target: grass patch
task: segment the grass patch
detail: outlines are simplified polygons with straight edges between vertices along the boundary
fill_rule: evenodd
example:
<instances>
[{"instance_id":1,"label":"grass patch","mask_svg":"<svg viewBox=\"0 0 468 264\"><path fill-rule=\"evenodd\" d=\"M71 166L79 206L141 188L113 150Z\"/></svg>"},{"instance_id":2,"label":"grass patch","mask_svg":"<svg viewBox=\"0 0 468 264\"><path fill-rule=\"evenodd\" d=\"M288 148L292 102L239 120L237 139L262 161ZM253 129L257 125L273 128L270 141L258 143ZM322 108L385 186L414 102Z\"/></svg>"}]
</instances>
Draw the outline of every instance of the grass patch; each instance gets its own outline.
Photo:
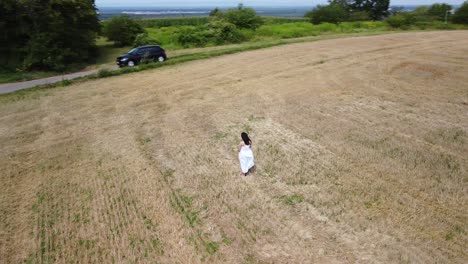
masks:
<instances>
[{"instance_id":1,"label":"grass patch","mask_svg":"<svg viewBox=\"0 0 468 264\"><path fill-rule=\"evenodd\" d=\"M205 248L208 253L212 255L213 254L217 252L219 248L219 243L211 241L212 242L205 243Z\"/></svg>"},{"instance_id":2,"label":"grass patch","mask_svg":"<svg viewBox=\"0 0 468 264\"><path fill-rule=\"evenodd\" d=\"M65 79L61 81L60 84L62 87L68 86L72 84L73 82L70 80L65 80Z\"/></svg>"},{"instance_id":3,"label":"grass patch","mask_svg":"<svg viewBox=\"0 0 468 264\"><path fill-rule=\"evenodd\" d=\"M96 241L94 240L79 240L79 244L82 248L83 247L88 250L92 248L94 248L94 247L96 243Z\"/></svg>"},{"instance_id":4,"label":"grass patch","mask_svg":"<svg viewBox=\"0 0 468 264\"><path fill-rule=\"evenodd\" d=\"M151 241L151 245L154 250L156 250L157 254L159 255L163 255L164 253L163 247L161 242L160 240L156 238L157 239L152 239Z\"/></svg>"},{"instance_id":5,"label":"grass patch","mask_svg":"<svg viewBox=\"0 0 468 264\"><path fill-rule=\"evenodd\" d=\"M175 170L171 169L167 169L161 172L161 173L165 182L167 183L171 183L169 182L172 181L174 173L175 173Z\"/></svg>"},{"instance_id":6,"label":"grass patch","mask_svg":"<svg viewBox=\"0 0 468 264\"><path fill-rule=\"evenodd\" d=\"M215 139L218 141L220 141L226 138L228 134L223 132L217 132L215 135Z\"/></svg>"},{"instance_id":7,"label":"grass patch","mask_svg":"<svg viewBox=\"0 0 468 264\"><path fill-rule=\"evenodd\" d=\"M112 76L112 71L108 69L100 69L98 72L97 76L100 78L104 78L107 77Z\"/></svg>"},{"instance_id":8,"label":"grass patch","mask_svg":"<svg viewBox=\"0 0 468 264\"><path fill-rule=\"evenodd\" d=\"M223 244L224 244L228 246L232 244L233 242L233 240L228 237L223 231L222 233L222 240Z\"/></svg>"},{"instance_id":9,"label":"grass patch","mask_svg":"<svg viewBox=\"0 0 468 264\"><path fill-rule=\"evenodd\" d=\"M151 142L151 138L147 137L143 137L145 138L142 138L140 143L143 144L143 145L148 143Z\"/></svg>"},{"instance_id":10,"label":"grass patch","mask_svg":"<svg viewBox=\"0 0 468 264\"><path fill-rule=\"evenodd\" d=\"M303 196L296 194L294 194L290 196L282 196L281 199L282 199L284 204L291 206L293 206L299 203L302 203L304 200Z\"/></svg>"},{"instance_id":11,"label":"grass patch","mask_svg":"<svg viewBox=\"0 0 468 264\"><path fill-rule=\"evenodd\" d=\"M258 263L258 262L255 257L254 255L250 254L245 257L245 262L243 263L247 264L251 264Z\"/></svg>"},{"instance_id":12,"label":"grass patch","mask_svg":"<svg viewBox=\"0 0 468 264\"><path fill-rule=\"evenodd\" d=\"M259 116L250 115L248 119L249 122L254 122L261 121L265 119L265 117Z\"/></svg>"},{"instance_id":13,"label":"grass patch","mask_svg":"<svg viewBox=\"0 0 468 264\"><path fill-rule=\"evenodd\" d=\"M374 207L377 207L381 202L379 198L377 197L375 197L371 199L365 202L364 201L364 205L366 209L370 209Z\"/></svg>"},{"instance_id":14,"label":"grass patch","mask_svg":"<svg viewBox=\"0 0 468 264\"><path fill-rule=\"evenodd\" d=\"M182 195L180 190L175 190L177 191L174 191L172 196L171 203L174 208L183 214L188 223L191 228L195 227L199 222L200 221L199 216L199 211L196 211L192 209L193 198L189 196Z\"/></svg>"},{"instance_id":15,"label":"grass patch","mask_svg":"<svg viewBox=\"0 0 468 264\"><path fill-rule=\"evenodd\" d=\"M464 145L466 141L467 134L465 131L460 128L447 128L445 129L438 129L430 132L425 135L424 139L428 142L432 144L436 144L439 143L443 144L448 143Z\"/></svg>"}]
</instances>

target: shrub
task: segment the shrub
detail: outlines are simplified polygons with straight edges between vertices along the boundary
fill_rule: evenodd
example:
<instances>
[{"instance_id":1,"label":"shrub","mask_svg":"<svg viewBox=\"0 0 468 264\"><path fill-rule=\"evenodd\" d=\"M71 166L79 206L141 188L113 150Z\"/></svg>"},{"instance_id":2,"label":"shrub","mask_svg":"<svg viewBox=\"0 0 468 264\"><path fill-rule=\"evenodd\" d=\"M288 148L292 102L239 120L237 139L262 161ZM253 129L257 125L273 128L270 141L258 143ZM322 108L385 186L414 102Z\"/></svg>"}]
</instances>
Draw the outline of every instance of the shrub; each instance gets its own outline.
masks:
<instances>
[{"instance_id":1,"label":"shrub","mask_svg":"<svg viewBox=\"0 0 468 264\"><path fill-rule=\"evenodd\" d=\"M353 12L349 14L348 22L349 21L365 21L370 20L370 16L368 12L364 11L359 11L357 12Z\"/></svg>"},{"instance_id":2,"label":"shrub","mask_svg":"<svg viewBox=\"0 0 468 264\"><path fill-rule=\"evenodd\" d=\"M447 24L441 21L433 21L431 27L432 28L442 30L452 30L456 29L456 26L453 24Z\"/></svg>"},{"instance_id":3,"label":"shrub","mask_svg":"<svg viewBox=\"0 0 468 264\"><path fill-rule=\"evenodd\" d=\"M212 30L212 34L213 40L216 44L234 43L238 43L242 42L246 40L246 38L243 34L234 24L221 20L219 21L212 21L209 25L210 30Z\"/></svg>"},{"instance_id":4,"label":"shrub","mask_svg":"<svg viewBox=\"0 0 468 264\"><path fill-rule=\"evenodd\" d=\"M197 27L187 26L189 27L185 27L181 28L177 34L177 42L185 48L192 47L202 47L206 46L209 42L209 41L212 36L205 26Z\"/></svg>"},{"instance_id":5,"label":"shrub","mask_svg":"<svg viewBox=\"0 0 468 264\"><path fill-rule=\"evenodd\" d=\"M310 17L313 24L319 24L324 22L333 23L337 23L345 21L348 19L348 13L346 9L342 6L338 4L334 3L329 4L331 5L324 6L320 5L315 8L311 11L306 14L306 16Z\"/></svg>"},{"instance_id":6,"label":"shrub","mask_svg":"<svg viewBox=\"0 0 468 264\"><path fill-rule=\"evenodd\" d=\"M149 36L147 32L145 32L137 35L133 44L135 47L149 45L159 45L160 43L160 42L150 37Z\"/></svg>"},{"instance_id":7,"label":"shrub","mask_svg":"<svg viewBox=\"0 0 468 264\"><path fill-rule=\"evenodd\" d=\"M394 28L403 28L403 29L408 27L416 22L415 18L412 14L408 13L402 13L390 17L386 19L386 21L388 24L390 26Z\"/></svg>"},{"instance_id":8,"label":"shrub","mask_svg":"<svg viewBox=\"0 0 468 264\"><path fill-rule=\"evenodd\" d=\"M452 6L449 5L444 3L440 4L439 3L435 3L428 8L427 12L428 16L435 20L444 21L447 12L448 11L452 9Z\"/></svg>"},{"instance_id":9,"label":"shrub","mask_svg":"<svg viewBox=\"0 0 468 264\"><path fill-rule=\"evenodd\" d=\"M418 7L414 10L410 12L404 13L401 14L409 14L413 16L415 21L418 22L427 22L432 20L428 14L428 9L430 9L426 6L422 6Z\"/></svg>"},{"instance_id":10,"label":"shrub","mask_svg":"<svg viewBox=\"0 0 468 264\"><path fill-rule=\"evenodd\" d=\"M394 28L399 28L404 26L405 24L406 26L406 20L404 15L402 14L399 14L392 16L386 19L386 21L389 25L390 26Z\"/></svg>"},{"instance_id":11,"label":"shrub","mask_svg":"<svg viewBox=\"0 0 468 264\"><path fill-rule=\"evenodd\" d=\"M428 21L416 21L414 25L419 29L420 29L424 30L432 27L433 23Z\"/></svg>"},{"instance_id":12,"label":"shrub","mask_svg":"<svg viewBox=\"0 0 468 264\"><path fill-rule=\"evenodd\" d=\"M99 78L101 78L108 77L113 75L112 71L111 71L108 69L101 69L97 72L99 73L97 74Z\"/></svg>"},{"instance_id":13,"label":"shrub","mask_svg":"<svg viewBox=\"0 0 468 264\"><path fill-rule=\"evenodd\" d=\"M464 24L468 24L468 1L465 1L461 6L461 7L456 10L454 16L453 14L452 21L455 23Z\"/></svg>"},{"instance_id":14,"label":"shrub","mask_svg":"<svg viewBox=\"0 0 468 264\"><path fill-rule=\"evenodd\" d=\"M239 29L239 30L243 37L245 41L251 40L252 39L256 36L256 32L252 30L246 29Z\"/></svg>"},{"instance_id":15,"label":"shrub","mask_svg":"<svg viewBox=\"0 0 468 264\"><path fill-rule=\"evenodd\" d=\"M233 24L237 27L240 28L251 29L255 30L263 24L263 19L257 15L254 9L250 8L245 8L241 3L237 9L230 9L226 12L224 16L227 21Z\"/></svg>"},{"instance_id":16,"label":"shrub","mask_svg":"<svg viewBox=\"0 0 468 264\"><path fill-rule=\"evenodd\" d=\"M133 44L134 41L137 35L144 32L143 28L137 23L127 15L122 15L113 17L109 20L108 20L103 23L103 33L109 40L114 41L116 46L124 46Z\"/></svg>"},{"instance_id":17,"label":"shrub","mask_svg":"<svg viewBox=\"0 0 468 264\"><path fill-rule=\"evenodd\" d=\"M72 81L71 80L63 79L60 83L60 85L64 87L67 86L71 85L72 83Z\"/></svg>"},{"instance_id":18,"label":"shrub","mask_svg":"<svg viewBox=\"0 0 468 264\"><path fill-rule=\"evenodd\" d=\"M152 28L145 28L145 30L148 34L149 37L156 40L167 49L172 49L183 48L178 44L177 40L177 36L181 29L186 27L188 26L170 26L172 27Z\"/></svg>"}]
</instances>

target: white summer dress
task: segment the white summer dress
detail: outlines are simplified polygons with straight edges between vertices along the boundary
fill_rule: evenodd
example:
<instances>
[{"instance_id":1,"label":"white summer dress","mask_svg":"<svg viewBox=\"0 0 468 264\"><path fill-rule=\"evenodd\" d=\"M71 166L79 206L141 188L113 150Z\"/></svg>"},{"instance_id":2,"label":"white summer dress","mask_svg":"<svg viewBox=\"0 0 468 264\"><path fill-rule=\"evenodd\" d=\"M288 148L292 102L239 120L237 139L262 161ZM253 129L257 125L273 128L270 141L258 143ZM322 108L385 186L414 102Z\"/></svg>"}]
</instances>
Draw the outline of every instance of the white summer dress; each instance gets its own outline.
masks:
<instances>
[{"instance_id":1,"label":"white summer dress","mask_svg":"<svg viewBox=\"0 0 468 264\"><path fill-rule=\"evenodd\" d=\"M253 153L250 147L250 145L246 145L242 146L240 151L239 154L239 159L242 173L246 174L254 165L254 158Z\"/></svg>"}]
</instances>

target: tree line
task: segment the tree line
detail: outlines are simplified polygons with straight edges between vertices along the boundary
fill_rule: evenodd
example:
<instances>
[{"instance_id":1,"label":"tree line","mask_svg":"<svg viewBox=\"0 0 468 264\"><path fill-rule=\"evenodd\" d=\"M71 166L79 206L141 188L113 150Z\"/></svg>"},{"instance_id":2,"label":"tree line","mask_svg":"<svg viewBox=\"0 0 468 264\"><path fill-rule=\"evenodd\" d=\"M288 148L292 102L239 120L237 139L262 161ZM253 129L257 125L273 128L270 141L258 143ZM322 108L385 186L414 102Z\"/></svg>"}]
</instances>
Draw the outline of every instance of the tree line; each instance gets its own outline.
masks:
<instances>
[{"instance_id":1,"label":"tree line","mask_svg":"<svg viewBox=\"0 0 468 264\"><path fill-rule=\"evenodd\" d=\"M402 12L402 8L397 7L392 9L390 7L390 0L330 0L328 5L320 5L305 14L314 24L326 23L338 23L348 21L383 20L387 20L391 26L401 27L403 25L410 25L411 23L433 21L443 21L447 19L455 23L464 24L468 24L468 1L466 1L455 11L453 15L449 12L454 7L445 3L436 3L430 6L422 6L411 12Z\"/></svg>"},{"instance_id":2,"label":"tree line","mask_svg":"<svg viewBox=\"0 0 468 264\"><path fill-rule=\"evenodd\" d=\"M150 38L143 27L148 21L137 21L125 15L114 17L101 23L98 16L95 0L0 0L0 65L0 70L43 70L62 71L77 68L93 61L97 55L96 39L99 34L105 36L119 46L157 44L157 40ZM416 23L423 23L436 20L443 21L448 17L453 23L468 24L468 1L464 2L452 15L447 12L453 7L443 3L419 8L410 12L403 12L399 8L389 9L390 0L330 0L328 5L319 5L305 15L314 24L325 23L337 23L348 21L385 20L392 27L404 27ZM208 18L197 19L197 25L182 25L175 36L176 41L183 47L214 45L243 42L255 38L255 32L265 21L251 8L246 8L241 4L236 8L225 10L213 9Z\"/></svg>"},{"instance_id":3,"label":"tree line","mask_svg":"<svg viewBox=\"0 0 468 264\"><path fill-rule=\"evenodd\" d=\"M1 58L0 62L3 68L30 70L36 69L62 71L71 66L86 63L96 55L97 51L95 41L100 29L100 25L94 0L1 0L0 5L0 40L1 44L0 49Z\"/></svg>"}]
</instances>

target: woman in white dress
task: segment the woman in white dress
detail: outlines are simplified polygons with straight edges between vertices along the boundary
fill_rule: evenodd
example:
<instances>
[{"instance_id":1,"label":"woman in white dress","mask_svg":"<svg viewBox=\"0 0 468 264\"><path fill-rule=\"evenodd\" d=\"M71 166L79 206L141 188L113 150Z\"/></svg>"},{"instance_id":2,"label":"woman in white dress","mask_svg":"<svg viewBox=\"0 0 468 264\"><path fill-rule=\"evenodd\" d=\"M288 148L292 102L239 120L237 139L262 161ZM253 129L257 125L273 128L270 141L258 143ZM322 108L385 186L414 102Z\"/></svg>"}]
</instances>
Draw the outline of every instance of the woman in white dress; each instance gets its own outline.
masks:
<instances>
[{"instance_id":1,"label":"woman in white dress","mask_svg":"<svg viewBox=\"0 0 468 264\"><path fill-rule=\"evenodd\" d=\"M241 136L242 140L239 145L238 149L239 155L238 153L242 173L240 174L246 176L249 172L253 172L255 169L254 158L253 153L251 149L252 142L247 133L243 132L242 131Z\"/></svg>"}]
</instances>

